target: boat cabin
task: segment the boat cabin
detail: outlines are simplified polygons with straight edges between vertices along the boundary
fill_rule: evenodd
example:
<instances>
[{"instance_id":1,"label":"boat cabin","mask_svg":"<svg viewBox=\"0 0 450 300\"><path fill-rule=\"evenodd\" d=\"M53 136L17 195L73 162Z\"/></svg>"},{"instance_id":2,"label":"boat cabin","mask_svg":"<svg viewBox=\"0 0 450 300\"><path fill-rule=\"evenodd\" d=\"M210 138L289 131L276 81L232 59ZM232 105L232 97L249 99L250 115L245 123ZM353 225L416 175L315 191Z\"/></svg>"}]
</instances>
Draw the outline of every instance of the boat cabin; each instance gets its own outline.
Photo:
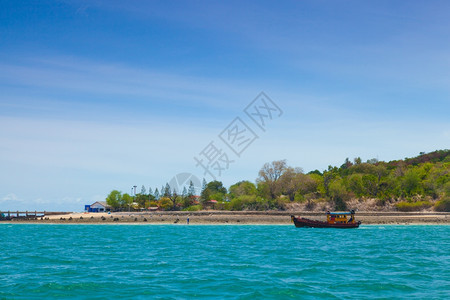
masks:
<instances>
[{"instance_id":1,"label":"boat cabin","mask_svg":"<svg viewBox=\"0 0 450 300\"><path fill-rule=\"evenodd\" d=\"M352 224L356 223L355 218L355 212L353 209L352 211L346 212L327 212L327 223L330 224Z\"/></svg>"}]
</instances>

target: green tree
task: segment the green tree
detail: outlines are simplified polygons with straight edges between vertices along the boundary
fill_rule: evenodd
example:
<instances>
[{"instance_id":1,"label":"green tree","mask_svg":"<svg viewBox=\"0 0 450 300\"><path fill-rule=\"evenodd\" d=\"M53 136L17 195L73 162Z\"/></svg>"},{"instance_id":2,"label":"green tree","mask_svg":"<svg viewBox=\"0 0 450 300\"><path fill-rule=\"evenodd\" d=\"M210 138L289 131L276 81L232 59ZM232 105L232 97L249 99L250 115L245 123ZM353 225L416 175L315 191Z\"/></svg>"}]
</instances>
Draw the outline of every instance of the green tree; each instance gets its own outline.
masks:
<instances>
[{"instance_id":1,"label":"green tree","mask_svg":"<svg viewBox=\"0 0 450 300\"><path fill-rule=\"evenodd\" d=\"M328 170L323 172L323 183L325 194L328 197L330 197L330 185L333 179L337 177L339 173L339 171L337 167L333 167L330 165L329 167L328 165Z\"/></svg>"},{"instance_id":2,"label":"green tree","mask_svg":"<svg viewBox=\"0 0 450 300\"><path fill-rule=\"evenodd\" d=\"M261 197L263 199L272 199L270 189L268 183L264 182L258 182L257 185L257 196Z\"/></svg>"},{"instance_id":3,"label":"green tree","mask_svg":"<svg viewBox=\"0 0 450 300\"><path fill-rule=\"evenodd\" d=\"M195 189L195 187L192 181L190 181L188 192L188 196L191 197L195 195L196 194Z\"/></svg>"},{"instance_id":4,"label":"green tree","mask_svg":"<svg viewBox=\"0 0 450 300\"><path fill-rule=\"evenodd\" d=\"M187 208L192 205L194 200L194 196L189 194L183 197L181 197L181 199L180 203L183 209Z\"/></svg>"},{"instance_id":5,"label":"green tree","mask_svg":"<svg viewBox=\"0 0 450 300\"><path fill-rule=\"evenodd\" d=\"M318 187L321 181L321 177L314 174L307 175L303 174L299 174L300 185L299 186L299 191L304 195L308 194L315 193L318 191Z\"/></svg>"},{"instance_id":6,"label":"green tree","mask_svg":"<svg viewBox=\"0 0 450 300\"><path fill-rule=\"evenodd\" d=\"M156 200L154 196L155 195L149 194L148 195L148 199L145 203L145 208L148 208L150 206L150 202L154 202Z\"/></svg>"},{"instance_id":7,"label":"green tree","mask_svg":"<svg viewBox=\"0 0 450 300\"><path fill-rule=\"evenodd\" d=\"M378 190L378 181L376 176L371 174L366 174L362 176L362 183L365 194L369 196L376 197Z\"/></svg>"},{"instance_id":8,"label":"green tree","mask_svg":"<svg viewBox=\"0 0 450 300\"><path fill-rule=\"evenodd\" d=\"M316 169L316 170L311 171L306 174L308 175L315 174L321 176L322 176L322 172L320 172L320 171Z\"/></svg>"},{"instance_id":9,"label":"green tree","mask_svg":"<svg viewBox=\"0 0 450 300\"><path fill-rule=\"evenodd\" d=\"M169 184L167 182L166 184L163 191L163 196L165 197L169 197L171 194L171 189Z\"/></svg>"},{"instance_id":10,"label":"green tree","mask_svg":"<svg viewBox=\"0 0 450 300\"><path fill-rule=\"evenodd\" d=\"M348 200L349 196L349 195L345 188L343 180L340 178L332 181L329 186L329 190L331 198L334 202L335 208L337 210L347 210L347 206L346 201Z\"/></svg>"},{"instance_id":11,"label":"green tree","mask_svg":"<svg viewBox=\"0 0 450 300\"><path fill-rule=\"evenodd\" d=\"M354 164L348 159L350 158L346 158L344 162L341 166L340 168L343 169L348 169Z\"/></svg>"},{"instance_id":12,"label":"green tree","mask_svg":"<svg viewBox=\"0 0 450 300\"><path fill-rule=\"evenodd\" d=\"M434 208L436 211L445 212L450 212L450 195L448 196L444 196L444 198L436 203L434 207Z\"/></svg>"},{"instance_id":13,"label":"green tree","mask_svg":"<svg viewBox=\"0 0 450 300\"><path fill-rule=\"evenodd\" d=\"M294 201L297 194L297 199L303 199L305 194L313 193L317 191L318 184L316 180L313 179L313 177L320 176L316 174L305 175L300 168L293 169L288 167L281 177L280 182L282 186L283 195L288 196L290 201Z\"/></svg>"},{"instance_id":14,"label":"green tree","mask_svg":"<svg viewBox=\"0 0 450 300\"><path fill-rule=\"evenodd\" d=\"M314 173L310 174L312 173L308 174L308 177L314 181L315 190L314 188L314 190L310 192L311 195L311 193L315 194L315 197L317 197L320 195L325 195L325 190L323 176L320 174Z\"/></svg>"},{"instance_id":15,"label":"green tree","mask_svg":"<svg viewBox=\"0 0 450 300\"><path fill-rule=\"evenodd\" d=\"M367 162L368 164L372 164L373 165L377 163L378 163L378 159L376 158L371 158L373 159L368 159Z\"/></svg>"},{"instance_id":16,"label":"green tree","mask_svg":"<svg viewBox=\"0 0 450 300\"><path fill-rule=\"evenodd\" d=\"M138 195L134 196L134 202L136 202L140 208L145 208L146 204L147 201L148 203L148 196L144 194L136 194Z\"/></svg>"},{"instance_id":17,"label":"green tree","mask_svg":"<svg viewBox=\"0 0 450 300\"><path fill-rule=\"evenodd\" d=\"M378 184L380 183L382 178L388 174L388 171L385 163L380 163L376 166L375 171L375 175L376 175L378 180Z\"/></svg>"},{"instance_id":18,"label":"green tree","mask_svg":"<svg viewBox=\"0 0 450 300\"><path fill-rule=\"evenodd\" d=\"M173 206L172 200L167 197L161 197L159 201L158 202L160 208L164 210L170 210Z\"/></svg>"},{"instance_id":19,"label":"green tree","mask_svg":"<svg viewBox=\"0 0 450 300\"><path fill-rule=\"evenodd\" d=\"M115 210L119 209L121 206L122 198L122 194L121 192L117 190L114 190L110 192L110 194L106 197L106 201L108 205L109 205Z\"/></svg>"},{"instance_id":20,"label":"green tree","mask_svg":"<svg viewBox=\"0 0 450 300\"><path fill-rule=\"evenodd\" d=\"M412 169L407 171L402 181L401 185L404 192L406 196L411 196L415 194L419 194L420 192L420 178L416 170Z\"/></svg>"},{"instance_id":21,"label":"green tree","mask_svg":"<svg viewBox=\"0 0 450 300\"><path fill-rule=\"evenodd\" d=\"M290 167L287 167L286 169L280 177L279 181L280 185L279 190L281 190L281 194L286 195L288 196L290 201L294 201L295 194L299 188L300 183L300 179L298 178L299 174L300 176L301 170L296 170Z\"/></svg>"},{"instance_id":22,"label":"green tree","mask_svg":"<svg viewBox=\"0 0 450 300\"><path fill-rule=\"evenodd\" d=\"M231 199L244 195L255 195L257 194L256 185L249 181L241 181L229 187L229 195Z\"/></svg>"},{"instance_id":23,"label":"green tree","mask_svg":"<svg viewBox=\"0 0 450 300\"><path fill-rule=\"evenodd\" d=\"M360 174L351 174L347 179L347 183L349 191L353 192L357 197L361 197L365 195L365 191L363 186L362 175Z\"/></svg>"},{"instance_id":24,"label":"green tree","mask_svg":"<svg viewBox=\"0 0 450 300\"><path fill-rule=\"evenodd\" d=\"M227 189L222 185L224 184L220 181L215 181L208 182L204 190L202 191L201 196L201 201L204 203L212 199L220 201L224 199L226 194L227 194ZM215 199L212 197L221 198L219 199Z\"/></svg>"},{"instance_id":25,"label":"green tree","mask_svg":"<svg viewBox=\"0 0 450 300\"><path fill-rule=\"evenodd\" d=\"M203 178L202 183L202 190L201 191L205 190L207 185L207 183L205 179L206 178Z\"/></svg>"},{"instance_id":26,"label":"green tree","mask_svg":"<svg viewBox=\"0 0 450 300\"><path fill-rule=\"evenodd\" d=\"M171 193L168 196L168 197L172 202L172 210L174 210L174 211L178 209L177 205L181 200L182 197L178 195L178 194L176 190L177 189L173 189Z\"/></svg>"},{"instance_id":27,"label":"green tree","mask_svg":"<svg viewBox=\"0 0 450 300\"><path fill-rule=\"evenodd\" d=\"M128 210L130 209L133 202L133 197L126 193L124 194L123 194L121 202L121 206L125 208L125 207L129 209Z\"/></svg>"}]
</instances>

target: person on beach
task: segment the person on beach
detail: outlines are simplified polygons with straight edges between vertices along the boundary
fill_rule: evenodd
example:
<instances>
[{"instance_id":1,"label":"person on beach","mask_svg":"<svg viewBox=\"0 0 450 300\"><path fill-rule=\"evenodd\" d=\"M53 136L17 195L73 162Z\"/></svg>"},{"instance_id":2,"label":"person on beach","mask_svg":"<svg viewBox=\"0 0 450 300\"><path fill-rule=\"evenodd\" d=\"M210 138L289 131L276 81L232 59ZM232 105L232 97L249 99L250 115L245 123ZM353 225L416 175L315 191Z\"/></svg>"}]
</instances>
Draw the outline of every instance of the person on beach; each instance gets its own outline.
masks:
<instances>
[{"instance_id":1,"label":"person on beach","mask_svg":"<svg viewBox=\"0 0 450 300\"><path fill-rule=\"evenodd\" d=\"M187 219L187 224L189 224L189 216Z\"/></svg>"}]
</instances>

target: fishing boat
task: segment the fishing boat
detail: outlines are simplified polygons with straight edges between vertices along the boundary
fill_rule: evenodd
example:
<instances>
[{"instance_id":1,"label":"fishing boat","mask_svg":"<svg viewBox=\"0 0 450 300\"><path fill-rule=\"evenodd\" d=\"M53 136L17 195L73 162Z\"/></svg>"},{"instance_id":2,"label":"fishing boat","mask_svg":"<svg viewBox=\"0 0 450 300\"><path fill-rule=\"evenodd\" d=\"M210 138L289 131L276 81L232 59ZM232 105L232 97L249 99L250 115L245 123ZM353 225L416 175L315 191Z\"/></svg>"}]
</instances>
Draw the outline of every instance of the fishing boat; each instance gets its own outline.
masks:
<instances>
[{"instance_id":1,"label":"fishing boat","mask_svg":"<svg viewBox=\"0 0 450 300\"><path fill-rule=\"evenodd\" d=\"M355 212L356 211L352 210L348 212L326 212L327 217L327 221L312 220L310 219L299 217L291 216L292 221L296 227L304 227L327 228L358 228L362 221L355 221Z\"/></svg>"}]
</instances>

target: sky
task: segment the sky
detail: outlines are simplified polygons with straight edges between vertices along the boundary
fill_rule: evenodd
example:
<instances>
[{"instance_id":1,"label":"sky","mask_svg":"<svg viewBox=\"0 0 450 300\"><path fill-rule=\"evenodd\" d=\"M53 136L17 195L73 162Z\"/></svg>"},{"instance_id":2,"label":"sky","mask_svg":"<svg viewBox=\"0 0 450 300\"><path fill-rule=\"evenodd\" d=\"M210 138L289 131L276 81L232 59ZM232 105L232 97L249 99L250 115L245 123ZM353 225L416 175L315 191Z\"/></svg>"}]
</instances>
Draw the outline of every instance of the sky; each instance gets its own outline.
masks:
<instances>
[{"instance_id":1,"label":"sky","mask_svg":"<svg viewBox=\"0 0 450 300\"><path fill-rule=\"evenodd\" d=\"M390 161L450 147L450 1L316 1L123 1L107 0L77 1L25 1L5 0L0 2L0 210L83 211L84 205L104 200L112 189L133 194L133 186L157 189L169 181L180 185L190 179L221 180L227 188L240 180L255 181L264 163L286 158L289 166L302 168L304 172L327 169L328 165L341 165L347 157Z\"/></svg>"}]
</instances>

